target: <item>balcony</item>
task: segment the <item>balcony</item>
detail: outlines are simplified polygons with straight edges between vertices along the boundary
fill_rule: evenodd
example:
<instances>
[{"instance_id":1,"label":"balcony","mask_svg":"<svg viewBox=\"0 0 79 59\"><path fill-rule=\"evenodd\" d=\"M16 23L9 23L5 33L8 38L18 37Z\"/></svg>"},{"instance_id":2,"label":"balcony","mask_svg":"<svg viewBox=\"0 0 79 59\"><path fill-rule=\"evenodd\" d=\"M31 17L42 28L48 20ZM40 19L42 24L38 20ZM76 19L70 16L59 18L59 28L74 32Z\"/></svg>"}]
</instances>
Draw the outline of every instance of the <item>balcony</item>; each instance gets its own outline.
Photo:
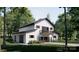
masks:
<instances>
[{"instance_id":1,"label":"balcony","mask_svg":"<svg viewBox=\"0 0 79 59\"><path fill-rule=\"evenodd\" d=\"M45 36L49 36L50 33L52 33L52 31L46 31L40 30L40 34L44 35Z\"/></svg>"}]
</instances>

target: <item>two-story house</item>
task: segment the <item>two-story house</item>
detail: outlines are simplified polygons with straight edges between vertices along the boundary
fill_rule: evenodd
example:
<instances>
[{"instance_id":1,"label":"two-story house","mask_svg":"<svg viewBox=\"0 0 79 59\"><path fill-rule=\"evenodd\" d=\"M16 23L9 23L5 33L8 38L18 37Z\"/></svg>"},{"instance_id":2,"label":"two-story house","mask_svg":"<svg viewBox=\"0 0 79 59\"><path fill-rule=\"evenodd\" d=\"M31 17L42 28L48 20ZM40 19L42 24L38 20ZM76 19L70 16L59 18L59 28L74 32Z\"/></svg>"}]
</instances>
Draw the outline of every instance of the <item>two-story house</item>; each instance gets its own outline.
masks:
<instances>
[{"instance_id":1,"label":"two-story house","mask_svg":"<svg viewBox=\"0 0 79 59\"><path fill-rule=\"evenodd\" d=\"M40 19L37 21L32 23L19 28L19 32L18 33L14 33L13 35L13 39L15 42L22 43L27 43L32 40L42 41L47 42L53 42L54 40L58 40L58 33L55 32L54 29L55 28L53 23L51 23L51 21L49 19L45 18L44 19Z\"/></svg>"}]
</instances>

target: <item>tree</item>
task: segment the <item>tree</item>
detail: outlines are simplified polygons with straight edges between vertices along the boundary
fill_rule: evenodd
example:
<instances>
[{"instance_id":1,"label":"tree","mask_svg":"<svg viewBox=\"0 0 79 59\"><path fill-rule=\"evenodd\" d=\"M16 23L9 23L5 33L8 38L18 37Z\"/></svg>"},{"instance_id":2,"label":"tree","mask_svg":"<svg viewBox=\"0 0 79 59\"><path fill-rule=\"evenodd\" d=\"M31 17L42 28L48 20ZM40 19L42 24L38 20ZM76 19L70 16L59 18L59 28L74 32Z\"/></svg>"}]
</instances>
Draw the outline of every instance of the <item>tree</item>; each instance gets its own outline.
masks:
<instances>
[{"instance_id":1,"label":"tree","mask_svg":"<svg viewBox=\"0 0 79 59\"><path fill-rule=\"evenodd\" d=\"M73 26L74 31L77 31L77 35L76 35L79 40L78 36L79 30L79 7L70 7L68 8L69 10L68 11L72 18L71 22Z\"/></svg>"},{"instance_id":2,"label":"tree","mask_svg":"<svg viewBox=\"0 0 79 59\"><path fill-rule=\"evenodd\" d=\"M1 15L3 11L3 9L4 8L0 7L0 37L2 35L3 27L3 16Z\"/></svg>"},{"instance_id":3,"label":"tree","mask_svg":"<svg viewBox=\"0 0 79 59\"><path fill-rule=\"evenodd\" d=\"M72 19L71 21L73 26L74 26L74 30L78 30L79 28L79 24L78 26L79 20L79 8L77 7L72 7L67 9L69 9L69 14L71 15Z\"/></svg>"},{"instance_id":4,"label":"tree","mask_svg":"<svg viewBox=\"0 0 79 59\"><path fill-rule=\"evenodd\" d=\"M0 36L2 36L3 28L3 18L4 17L0 16Z\"/></svg>"},{"instance_id":5,"label":"tree","mask_svg":"<svg viewBox=\"0 0 79 59\"><path fill-rule=\"evenodd\" d=\"M30 23L34 21L34 20L30 11L31 10L27 10L29 9L25 7L7 7L6 10L6 31L7 29L6 33L7 32L6 36L8 33L8 36L11 36L13 32L18 32L16 30L20 29L18 28L20 27ZM2 18L3 16L3 10L5 9L1 8L0 7L0 12ZM2 22L3 22L3 21L2 20ZM2 25L1 24L1 26L2 26Z\"/></svg>"},{"instance_id":6,"label":"tree","mask_svg":"<svg viewBox=\"0 0 79 59\"><path fill-rule=\"evenodd\" d=\"M23 7L14 7L16 8L11 8L11 14L15 15L14 16L13 24L11 24L16 26L14 26L14 30L16 30L20 27L29 23L33 22L33 18L30 12L27 8ZM15 24L16 24L17 25L15 25Z\"/></svg>"},{"instance_id":7,"label":"tree","mask_svg":"<svg viewBox=\"0 0 79 59\"><path fill-rule=\"evenodd\" d=\"M4 14L3 19L3 43L1 47L2 48L6 48L6 42L5 44L6 34L6 29L5 24L6 26L5 22L6 24L6 7L1 7L0 10L0 15L3 13Z\"/></svg>"},{"instance_id":8,"label":"tree","mask_svg":"<svg viewBox=\"0 0 79 59\"><path fill-rule=\"evenodd\" d=\"M58 20L55 24L56 31L60 33L60 38L63 39L64 37L64 29L65 31L64 26L64 14L62 14L58 16ZM67 18L67 31L68 39L72 39L71 38L73 32L72 27L70 20L71 22L71 17L67 11L66 20Z\"/></svg>"}]
</instances>

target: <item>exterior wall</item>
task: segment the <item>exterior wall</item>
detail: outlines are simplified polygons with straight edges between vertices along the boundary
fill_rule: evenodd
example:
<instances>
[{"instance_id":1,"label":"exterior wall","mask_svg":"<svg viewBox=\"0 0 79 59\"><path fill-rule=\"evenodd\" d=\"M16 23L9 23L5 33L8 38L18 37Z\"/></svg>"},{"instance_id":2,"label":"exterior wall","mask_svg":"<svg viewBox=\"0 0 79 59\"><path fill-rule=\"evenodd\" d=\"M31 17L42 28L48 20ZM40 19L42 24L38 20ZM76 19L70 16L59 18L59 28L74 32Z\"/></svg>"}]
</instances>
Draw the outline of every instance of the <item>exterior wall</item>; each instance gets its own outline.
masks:
<instances>
[{"instance_id":1,"label":"exterior wall","mask_svg":"<svg viewBox=\"0 0 79 59\"><path fill-rule=\"evenodd\" d=\"M35 24L34 28L37 29L35 32L36 39L38 39L40 35L41 34L39 34L42 29L42 26L49 27L49 30L49 31L54 31L54 27L46 20L42 20L44 21L41 21ZM36 28L36 25L39 25L40 27L41 28ZM51 30L50 29L51 27L53 29Z\"/></svg>"},{"instance_id":2,"label":"exterior wall","mask_svg":"<svg viewBox=\"0 0 79 59\"><path fill-rule=\"evenodd\" d=\"M24 35L24 43L26 43L26 35L23 33L19 33L21 34L14 34L12 37L15 42L15 37L13 36L16 36L16 42L19 43L19 35Z\"/></svg>"},{"instance_id":3,"label":"exterior wall","mask_svg":"<svg viewBox=\"0 0 79 59\"><path fill-rule=\"evenodd\" d=\"M55 33L53 33L53 38L54 41L58 40L58 37L59 35ZM56 37L55 39L54 37L55 35Z\"/></svg>"},{"instance_id":4,"label":"exterior wall","mask_svg":"<svg viewBox=\"0 0 79 59\"><path fill-rule=\"evenodd\" d=\"M50 33L49 38L50 43L52 41L57 41L58 39L58 37L59 35L55 33L54 32L52 36ZM56 38L53 37L56 36Z\"/></svg>"},{"instance_id":5,"label":"exterior wall","mask_svg":"<svg viewBox=\"0 0 79 59\"><path fill-rule=\"evenodd\" d=\"M36 29L36 25L39 25L40 27L39 31L40 30L42 30L42 26L48 27L51 28L53 28L52 30L49 29L49 31L55 31L54 30L54 27L46 20L42 20L44 21L41 21L35 24L34 28Z\"/></svg>"},{"instance_id":6,"label":"exterior wall","mask_svg":"<svg viewBox=\"0 0 79 59\"><path fill-rule=\"evenodd\" d=\"M37 40L36 37L36 36L35 32L28 32L30 33L26 33L26 43L30 43L28 42L32 40ZM28 36L33 35L34 35L34 38L31 38Z\"/></svg>"},{"instance_id":7,"label":"exterior wall","mask_svg":"<svg viewBox=\"0 0 79 59\"><path fill-rule=\"evenodd\" d=\"M53 41L53 36L51 35L49 35L49 40L50 42Z\"/></svg>"},{"instance_id":8,"label":"exterior wall","mask_svg":"<svg viewBox=\"0 0 79 59\"><path fill-rule=\"evenodd\" d=\"M46 27L50 27L49 28L49 31L54 31L54 27L46 20L45 20L35 23L35 25L28 26L28 27L21 28L20 27L19 32L26 31L34 29L38 29L32 32L29 32L24 34L24 33L17 34L13 34L16 35L16 40L17 38L16 42L19 42L19 35L25 34L24 35L24 42L27 43L32 40L38 40L40 36L40 31L42 30L42 26ZM54 33L53 32L52 40L57 40L58 40L58 34ZM33 35L34 35L34 38L31 38L28 36ZM40 28L36 28L36 25L38 25L40 26ZM53 36L56 36L56 38L54 39ZM50 29L51 27L53 29L51 30ZM49 35L49 37L50 37L50 36ZM13 38L14 40L14 37Z\"/></svg>"},{"instance_id":9,"label":"exterior wall","mask_svg":"<svg viewBox=\"0 0 79 59\"><path fill-rule=\"evenodd\" d=\"M34 25L32 25L27 27L21 28L20 27L19 32L26 31L34 29Z\"/></svg>"}]
</instances>

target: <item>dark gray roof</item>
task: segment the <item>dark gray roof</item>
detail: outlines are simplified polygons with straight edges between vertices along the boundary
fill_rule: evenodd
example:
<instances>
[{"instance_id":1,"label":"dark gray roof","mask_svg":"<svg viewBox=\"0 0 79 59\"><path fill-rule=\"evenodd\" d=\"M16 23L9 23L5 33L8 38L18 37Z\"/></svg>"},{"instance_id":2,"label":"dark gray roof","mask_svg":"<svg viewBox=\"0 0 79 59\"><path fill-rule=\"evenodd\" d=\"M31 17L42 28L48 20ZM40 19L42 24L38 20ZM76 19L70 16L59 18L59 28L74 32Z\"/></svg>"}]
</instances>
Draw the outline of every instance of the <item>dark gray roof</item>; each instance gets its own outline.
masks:
<instances>
[{"instance_id":1,"label":"dark gray roof","mask_svg":"<svg viewBox=\"0 0 79 59\"><path fill-rule=\"evenodd\" d=\"M45 20L47 20L51 25L55 27L53 23L48 19L46 18L42 18L44 19L39 19L39 20L29 24L21 27L19 28L23 28L28 26L33 25L38 22Z\"/></svg>"},{"instance_id":2,"label":"dark gray roof","mask_svg":"<svg viewBox=\"0 0 79 59\"><path fill-rule=\"evenodd\" d=\"M32 32L36 30L37 29L35 29L31 30L25 31L13 33L14 34L25 33Z\"/></svg>"}]
</instances>

